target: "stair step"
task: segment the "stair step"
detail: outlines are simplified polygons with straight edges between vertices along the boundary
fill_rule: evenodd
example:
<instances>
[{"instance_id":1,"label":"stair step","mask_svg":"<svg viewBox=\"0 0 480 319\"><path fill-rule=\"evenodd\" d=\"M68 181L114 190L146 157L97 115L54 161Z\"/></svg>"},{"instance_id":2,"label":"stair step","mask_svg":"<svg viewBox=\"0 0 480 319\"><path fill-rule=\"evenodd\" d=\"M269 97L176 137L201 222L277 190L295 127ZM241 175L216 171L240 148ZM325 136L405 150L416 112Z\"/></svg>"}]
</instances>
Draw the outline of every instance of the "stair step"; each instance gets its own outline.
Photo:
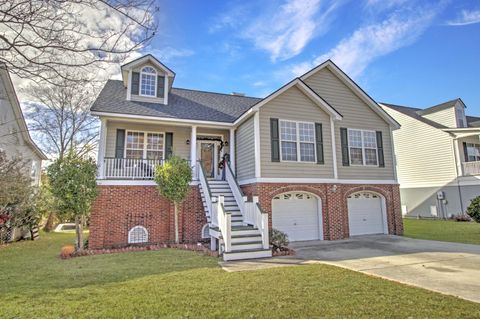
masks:
<instances>
[{"instance_id":1,"label":"stair step","mask_svg":"<svg viewBox=\"0 0 480 319\"><path fill-rule=\"evenodd\" d=\"M263 244L260 240L260 242L256 241L258 242L245 243L239 242L232 242L232 252L235 252L250 249L261 249L263 248Z\"/></svg>"},{"instance_id":2,"label":"stair step","mask_svg":"<svg viewBox=\"0 0 480 319\"><path fill-rule=\"evenodd\" d=\"M269 249L245 249L247 250L243 250L231 252L226 253L226 252L223 253L223 257L224 261L238 260L245 259L267 258L271 257L272 255L271 250Z\"/></svg>"}]
</instances>

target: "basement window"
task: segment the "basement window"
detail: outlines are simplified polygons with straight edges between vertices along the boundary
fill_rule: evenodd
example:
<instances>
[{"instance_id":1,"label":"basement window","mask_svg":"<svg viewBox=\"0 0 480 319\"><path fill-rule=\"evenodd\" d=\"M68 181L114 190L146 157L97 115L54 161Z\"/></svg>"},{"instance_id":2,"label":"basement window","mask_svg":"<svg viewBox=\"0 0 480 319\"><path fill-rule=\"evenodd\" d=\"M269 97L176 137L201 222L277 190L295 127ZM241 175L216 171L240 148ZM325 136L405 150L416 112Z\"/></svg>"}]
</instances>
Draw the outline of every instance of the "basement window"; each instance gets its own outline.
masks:
<instances>
[{"instance_id":1,"label":"basement window","mask_svg":"<svg viewBox=\"0 0 480 319\"><path fill-rule=\"evenodd\" d=\"M128 233L128 244L147 243L148 241L148 232L146 228L142 226L134 226Z\"/></svg>"}]
</instances>

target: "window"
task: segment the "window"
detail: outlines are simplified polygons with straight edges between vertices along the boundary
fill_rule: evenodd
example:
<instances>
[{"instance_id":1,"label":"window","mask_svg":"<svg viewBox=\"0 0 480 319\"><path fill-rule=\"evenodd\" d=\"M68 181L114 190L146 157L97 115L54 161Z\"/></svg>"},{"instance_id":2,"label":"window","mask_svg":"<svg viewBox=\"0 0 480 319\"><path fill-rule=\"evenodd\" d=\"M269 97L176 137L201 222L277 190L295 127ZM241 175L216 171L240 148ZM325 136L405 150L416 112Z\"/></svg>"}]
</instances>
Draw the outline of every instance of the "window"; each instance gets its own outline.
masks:
<instances>
[{"instance_id":1,"label":"window","mask_svg":"<svg viewBox=\"0 0 480 319\"><path fill-rule=\"evenodd\" d=\"M285 121L279 121L280 126L281 156L282 161L291 161L312 162L316 162L315 141L315 127L313 123Z\"/></svg>"},{"instance_id":2,"label":"window","mask_svg":"<svg viewBox=\"0 0 480 319\"><path fill-rule=\"evenodd\" d=\"M348 129L348 139L350 159L350 165L363 165L374 166L378 165L378 159L376 135L374 131L359 130L353 129Z\"/></svg>"},{"instance_id":3,"label":"window","mask_svg":"<svg viewBox=\"0 0 480 319\"><path fill-rule=\"evenodd\" d=\"M204 226L202 228L201 233L201 237L202 239L206 239L210 238L209 227L209 225L208 224L204 224Z\"/></svg>"},{"instance_id":4,"label":"window","mask_svg":"<svg viewBox=\"0 0 480 319\"><path fill-rule=\"evenodd\" d=\"M151 67L144 67L141 72L140 81L140 95L156 97L157 78L157 74L155 70Z\"/></svg>"},{"instance_id":5,"label":"window","mask_svg":"<svg viewBox=\"0 0 480 319\"><path fill-rule=\"evenodd\" d=\"M476 161L480 161L480 144L468 143L466 143L467 150L467 154L468 158L465 160L468 162Z\"/></svg>"},{"instance_id":6,"label":"window","mask_svg":"<svg viewBox=\"0 0 480 319\"><path fill-rule=\"evenodd\" d=\"M140 132L128 131L126 135L126 150L125 152L126 158L139 159L164 159L164 134L160 133Z\"/></svg>"},{"instance_id":7,"label":"window","mask_svg":"<svg viewBox=\"0 0 480 319\"><path fill-rule=\"evenodd\" d=\"M148 232L146 228L142 226L134 226L128 233L128 242L129 244L142 243L147 243L148 241Z\"/></svg>"},{"instance_id":8,"label":"window","mask_svg":"<svg viewBox=\"0 0 480 319\"><path fill-rule=\"evenodd\" d=\"M464 111L460 108L456 108L455 111L457 120L457 124L459 128L467 127L465 126L464 117Z\"/></svg>"}]
</instances>

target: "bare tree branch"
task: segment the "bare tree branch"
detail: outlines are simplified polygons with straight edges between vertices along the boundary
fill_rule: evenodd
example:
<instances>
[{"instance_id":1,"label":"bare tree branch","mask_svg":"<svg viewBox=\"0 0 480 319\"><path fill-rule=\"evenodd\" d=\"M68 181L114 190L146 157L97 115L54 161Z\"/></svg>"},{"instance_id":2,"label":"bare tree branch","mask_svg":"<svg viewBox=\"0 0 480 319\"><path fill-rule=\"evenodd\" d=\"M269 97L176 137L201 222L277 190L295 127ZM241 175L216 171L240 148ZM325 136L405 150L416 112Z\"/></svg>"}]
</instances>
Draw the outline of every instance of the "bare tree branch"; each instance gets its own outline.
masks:
<instances>
[{"instance_id":1,"label":"bare tree branch","mask_svg":"<svg viewBox=\"0 0 480 319\"><path fill-rule=\"evenodd\" d=\"M77 82L98 80L92 69L105 69L108 64L121 62L130 54L148 44L155 34L157 27L154 16L157 10L154 0L0 0L0 62L14 74L22 78L28 78L37 83L43 82L53 85L67 85L71 82Z\"/></svg>"}]
</instances>

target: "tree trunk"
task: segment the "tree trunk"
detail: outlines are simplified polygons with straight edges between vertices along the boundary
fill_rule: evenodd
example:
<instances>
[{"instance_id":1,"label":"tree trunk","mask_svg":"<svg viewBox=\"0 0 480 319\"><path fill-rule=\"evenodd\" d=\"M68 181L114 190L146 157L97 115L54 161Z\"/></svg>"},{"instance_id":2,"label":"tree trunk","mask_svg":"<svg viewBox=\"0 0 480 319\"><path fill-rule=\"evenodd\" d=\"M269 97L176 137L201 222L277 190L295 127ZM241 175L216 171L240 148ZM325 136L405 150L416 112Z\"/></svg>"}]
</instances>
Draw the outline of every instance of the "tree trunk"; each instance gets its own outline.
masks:
<instances>
[{"instance_id":1,"label":"tree trunk","mask_svg":"<svg viewBox=\"0 0 480 319\"><path fill-rule=\"evenodd\" d=\"M76 235L76 250L78 251L82 251L84 246L83 243L83 231L82 222L83 218L79 216L77 216L75 217Z\"/></svg>"},{"instance_id":2,"label":"tree trunk","mask_svg":"<svg viewBox=\"0 0 480 319\"><path fill-rule=\"evenodd\" d=\"M175 243L179 244L179 235L178 218L178 204L176 203L174 203L174 215L175 233Z\"/></svg>"},{"instance_id":3,"label":"tree trunk","mask_svg":"<svg viewBox=\"0 0 480 319\"><path fill-rule=\"evenodd\" d=\"M47 218L46 225L45 223L44 230L45 232L49 232L53 230L53 225L55 218L55 214L52 212L50 212Z\"/></svg>"}]
</instances>

